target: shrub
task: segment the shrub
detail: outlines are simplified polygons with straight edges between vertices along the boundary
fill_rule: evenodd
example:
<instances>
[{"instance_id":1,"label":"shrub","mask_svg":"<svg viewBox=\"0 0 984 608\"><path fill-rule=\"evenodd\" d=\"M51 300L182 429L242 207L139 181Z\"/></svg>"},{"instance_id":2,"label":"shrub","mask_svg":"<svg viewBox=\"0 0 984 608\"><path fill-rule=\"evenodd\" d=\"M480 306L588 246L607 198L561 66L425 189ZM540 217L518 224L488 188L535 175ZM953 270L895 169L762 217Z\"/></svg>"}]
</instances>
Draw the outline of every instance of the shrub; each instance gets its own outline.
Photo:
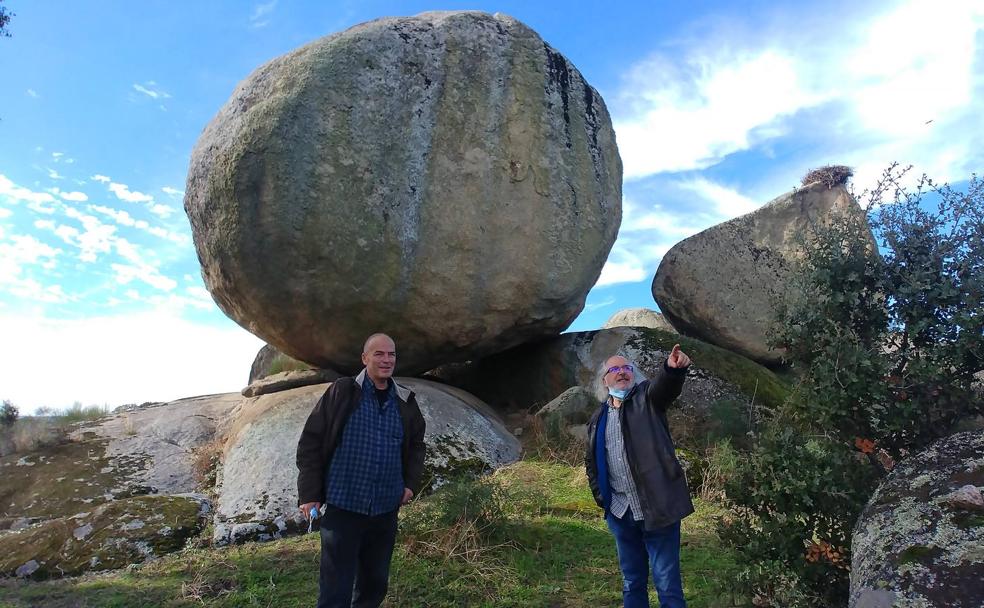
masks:
<instances>
[{"instance_id":1,"label":"shrub","mask_svg":"<svg viewBox=\"0 0 984 608\"><path fill-rule=\"evenodd\" d=\"M473 562L491 549L506 545L508 517L509 494L502 484L492 476L475 479L464 479L452 482L442 487L428 500L414 503L411 507L401 511L402 534L408 551L430 556L441 556L447 559L460 559L467 562Z\"/></svg>"},{"instance_id":2,"label":"shrub","mask_svg":"<svg viewBox=\"0 0 984 608\"><path fill-rule=\"evenodd\" d=\"M0 409L0 426L8 427L12 426L19 416L19 409L9 400L4 400Z\"/></svg>"},{"instance_id":3,"label":"shrub","mask_svg":"<svg viewBox=\"0 0 984 608\"><path fill-rule=\"evenodd\" d=\"M852 527L877 482L902 456L950 433L958 421L984 411L980 394L973 391L974 374L984 367L984 186L974 175L963 193L923 178L911 190L901 183L907 171L893 164L873 191L866 193L867 220L845 216L815 230L794 280L799 295L779 310L775 344L784 347L801 380L781 409L765 415L751 451L740 459L735 476L725 486L733 508L720 533L750 559L739 581L761 606L842 605L846 602ZM779 587L768 582L780 571L786 573ZM872 233L883 255L874 255Z\"/></svg>"},{"instance_id":4,"label":"shrub","mask_svg":"<svg viewBox=\"0 0 984 608\"><path fill-rule=\"evenodd\" d=\"M108 405L104 405L100 406L96 405L83 406L81 402L77 401L59 416L64 423L68 424L87 421L97 420L108 416L110 412Z\"/></svg>"}]
</instances>

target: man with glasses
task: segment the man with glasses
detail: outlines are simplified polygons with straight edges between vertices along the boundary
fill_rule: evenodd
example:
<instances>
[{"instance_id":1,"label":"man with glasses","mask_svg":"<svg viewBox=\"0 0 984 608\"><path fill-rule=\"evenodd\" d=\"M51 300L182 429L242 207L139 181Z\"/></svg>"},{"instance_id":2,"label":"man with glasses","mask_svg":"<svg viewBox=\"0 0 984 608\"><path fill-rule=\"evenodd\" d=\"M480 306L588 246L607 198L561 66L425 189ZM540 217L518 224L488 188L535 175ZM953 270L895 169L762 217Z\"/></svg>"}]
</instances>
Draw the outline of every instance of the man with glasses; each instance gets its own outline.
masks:
<instances>
[{"instance_id":1,"label":"man with glasses","mask_svg":"<svg viewBox=\"0 0 984 608\"><path fill-rule=\"evenodd\" d=\"M661 608L686 608L680 572L680 520L694 511L683 470L675 455L665 410L680 394L691 360L676 344L654 379L637 383L634 366L624 357L617 355L608 358L599 373L599 399L605 399L589 423L587 434L586 468L590 486L596 501L604 510L607 524L615 539L620 568L623 576L623 599L625 608L648 607L648 579L651 571Z\"/></svg>"},{"instance_id":2,"label":"man with glasses","mask_svg":"<svg viewBox=\"0 0 984 608\"><path fill-rule=\"evenodd\" d=\"M398 508L409 502L420 489L425 452L424 438L425 424L413 392L392 380L396 359L395 342L386 334L374 334L365 341L362 358L365 368L355 377L339 378L329 387L308 417L297 446L298 492L301 512L311 521L320 516L321 549L318 608L377 608L387 592L390 563L396 537Z\"/></svg>"}]
</instances>

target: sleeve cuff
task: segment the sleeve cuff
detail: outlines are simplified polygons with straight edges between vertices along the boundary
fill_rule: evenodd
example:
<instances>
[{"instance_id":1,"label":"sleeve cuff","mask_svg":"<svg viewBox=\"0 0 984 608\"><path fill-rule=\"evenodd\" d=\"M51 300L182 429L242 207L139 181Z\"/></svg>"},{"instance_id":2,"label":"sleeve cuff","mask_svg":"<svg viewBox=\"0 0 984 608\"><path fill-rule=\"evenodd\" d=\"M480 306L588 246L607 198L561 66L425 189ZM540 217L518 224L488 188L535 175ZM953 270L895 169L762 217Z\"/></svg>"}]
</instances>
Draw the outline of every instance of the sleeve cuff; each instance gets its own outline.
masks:
<instances>
[{"instance_id":1,"label":"sleeve cuff","mask_svg":"<svg viewBox=\"0 0 984 608\"><path fill-rule=\"evenodd\" d=\"M673 375L685 375L689 370L689 365L685 367L681 368L671 368L664 359L664 363L663 367L666 372Z\"/></svg>"}]
</instances>

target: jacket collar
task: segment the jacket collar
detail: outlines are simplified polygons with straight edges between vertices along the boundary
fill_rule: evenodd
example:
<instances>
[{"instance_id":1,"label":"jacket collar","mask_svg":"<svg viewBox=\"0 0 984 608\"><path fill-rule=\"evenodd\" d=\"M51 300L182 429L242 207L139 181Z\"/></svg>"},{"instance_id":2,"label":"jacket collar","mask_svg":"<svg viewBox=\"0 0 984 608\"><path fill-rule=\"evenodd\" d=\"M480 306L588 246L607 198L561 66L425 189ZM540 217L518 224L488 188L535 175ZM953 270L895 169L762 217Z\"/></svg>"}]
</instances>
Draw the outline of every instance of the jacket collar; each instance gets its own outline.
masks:
<instances>
[{"instance_id":1,"label":"jacket collar","mask_svg":"<svg viewBox=\"0 0 984 608\"><path fill-rule=\"evenodd\" d=\"M396 390L397 395L400 400L407 403L411 395L411 390L398 383L393 378L393 384ZM364 384L367 378L367 371L365 367L355 378L356 383L362 388L364 388Z\"/></svg>"}]
</instances>

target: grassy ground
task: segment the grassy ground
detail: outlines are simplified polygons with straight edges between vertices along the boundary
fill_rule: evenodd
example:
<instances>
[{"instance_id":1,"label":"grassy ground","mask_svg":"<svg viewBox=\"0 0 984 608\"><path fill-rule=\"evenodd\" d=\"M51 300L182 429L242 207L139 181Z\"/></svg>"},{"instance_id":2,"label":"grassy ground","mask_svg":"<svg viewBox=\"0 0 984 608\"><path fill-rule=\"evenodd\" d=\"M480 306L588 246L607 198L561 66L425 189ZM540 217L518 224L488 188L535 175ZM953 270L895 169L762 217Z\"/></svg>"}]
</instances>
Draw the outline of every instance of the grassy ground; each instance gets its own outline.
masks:
<instances>
[{"instance_id":1,"label":"grassy ground","mask_svg":"<svg viewBox=\"0 0 984 608\"><path fill-rule=\"evenodd\" d=\"M590 496L582 468L526 459L495 474L505 509L497 527L478 544L451 540L438 550L408 525L394 555L387 607L493 607L594 608L620 605L621 585L613 541ZM111 607L272 606L288 608L313 605L317 592L318 536L314 534L277 541L217 549L189 549L145 565L120 572L38 583L0 580L0 608L39 606L54 608L83 607ZM691 608L706 608L738 605L727 588L736 567L736 556L720 544L714 533L715 506L698 502L696 513L684 521L682 558L685 592ZM426 510L426 501L441 500L441 492L409 508ZM439 531L425 538L448 541Z\"/></svg>"}]
</instances>

